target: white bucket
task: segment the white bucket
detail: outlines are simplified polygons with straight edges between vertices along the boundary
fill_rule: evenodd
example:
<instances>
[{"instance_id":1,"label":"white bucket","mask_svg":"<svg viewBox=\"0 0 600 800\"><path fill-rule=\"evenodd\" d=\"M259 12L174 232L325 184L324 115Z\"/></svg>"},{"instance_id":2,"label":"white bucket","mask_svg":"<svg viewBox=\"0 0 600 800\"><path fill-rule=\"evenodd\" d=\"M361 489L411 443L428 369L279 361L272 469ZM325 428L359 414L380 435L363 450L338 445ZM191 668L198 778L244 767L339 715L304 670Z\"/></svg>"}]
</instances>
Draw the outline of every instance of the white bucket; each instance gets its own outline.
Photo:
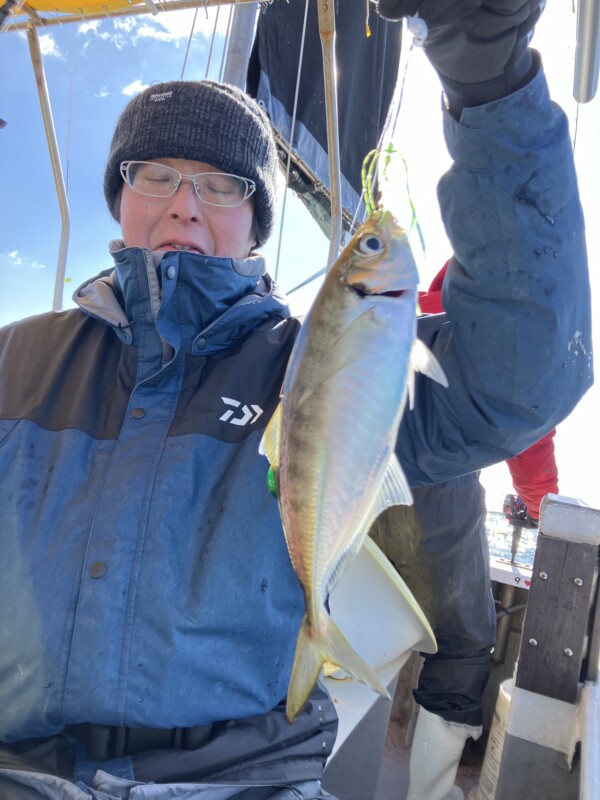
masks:
<instances>
[{"instance_id":1,"label":"white bucket","mask_svg":"<svg viewBox=\"0 0 600 800\"><path fill-rule=\"evenodd\" d=\"M383 667L411 649L434 654L437 649L433 632L423 612L410 591L389 560L372 540L367 538L361 550L330 595L330 615L353 648L374 670Z\"/></svg>"}]
</instances>

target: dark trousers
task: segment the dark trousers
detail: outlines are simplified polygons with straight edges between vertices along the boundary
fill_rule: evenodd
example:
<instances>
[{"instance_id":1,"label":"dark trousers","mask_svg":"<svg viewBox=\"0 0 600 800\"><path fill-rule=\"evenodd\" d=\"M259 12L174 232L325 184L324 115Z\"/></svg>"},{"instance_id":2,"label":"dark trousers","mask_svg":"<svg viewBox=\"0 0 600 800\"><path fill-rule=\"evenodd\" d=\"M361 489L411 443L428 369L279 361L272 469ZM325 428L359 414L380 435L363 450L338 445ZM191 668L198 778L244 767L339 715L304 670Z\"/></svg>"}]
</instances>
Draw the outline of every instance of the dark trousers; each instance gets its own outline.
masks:
<instances>
[{"instance_id":1,"label":"dark trousers","mask_svg":"<svg viewBox=\"0 0 600 800\"><path fill-rule=\"evenodd\" d=\"M378 519L369 534L392 562L415 596L429 620L437 639L438 651L435 655L424 655L425 660L414 695L418 704L450 721L479 727L482 722L481 699L490 671L490 653L495 641L495 608L490 586L488 545L485 530L485 499L477 472L447 482L413 490L414 506L397 506L387 509Z\"/></svg>"}]
</instances>

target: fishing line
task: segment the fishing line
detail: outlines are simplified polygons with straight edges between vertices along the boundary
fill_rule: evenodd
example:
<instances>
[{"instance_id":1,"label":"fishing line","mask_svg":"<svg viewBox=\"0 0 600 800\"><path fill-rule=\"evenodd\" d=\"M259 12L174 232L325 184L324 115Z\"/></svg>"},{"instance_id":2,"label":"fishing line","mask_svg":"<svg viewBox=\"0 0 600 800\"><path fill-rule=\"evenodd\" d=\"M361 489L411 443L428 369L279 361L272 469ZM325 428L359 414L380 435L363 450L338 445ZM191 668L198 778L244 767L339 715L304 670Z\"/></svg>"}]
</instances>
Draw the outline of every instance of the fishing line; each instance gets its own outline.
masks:
<instances>
[{"instance_id":1,"label":"fishing line","mask_svg":"<svg viewBox=\"0 0 600 800\"><path fill-rule=\"evenodd\" d=\"M294 102L291 124L289 145L286 170L285 187L282 208L277 251L274 278L277 282L279 267L285 212L291 161L291 157L297 112L297 108L299 95L299 88L307 24L309 0L306 0L302 34L299 57Z\"/></svg>"},{"instance_id":2,"label":"fishing line","mask_svg":"<svg viewBox=\"0 0 600 800\"><path fill-rule=\"evenodd\" d=\"M578 101L576 110L574 131L573 140L572 146L573 154L575 154L576 143L578 130L579 114L581 104Z\"/></svg>"},{"instance_id":3,"label":"fishing line","mask_svg":"<svg viewBox=\"0 0 600 800\"><path fill-rule=\"evenodd\" d=\"M394 137L404 95L404 87L406 82L411 54L415 46L414 36L404 63L404 69L402 79L396 92L397 98L391 105L388 115L377 144L377 150L381 150L385 136L386 136L390 126L390 120L394 117L390 138ZM363 212L363 222L366 216L366 207L363 190L355 210L350 228L351 234L354 230L361 207L361 203L365 205L365 212ZM409 201L412 210L415 209L409 197ZM401 33L404 42L404 25Z\"/></svg>"},{"instance_id":4,"label":"fishing line","mask_svg":"<svg viewBox=\"0 0 600 800\"><path fill-rule=\"evenodd\" d=\"M401 109L403 104L405 87L408 75L409 66L412 58L415 47L422 47L422 40L420 44L416 37L413 33L413 38L408 50L404 65L402 80L400 82L397 102L394 104L395 112L390 138L393 141L398 123ZM404 168L405 174L405 190L411 215L411 219L408 228L408 234L416 230L423 253L426 254L426 248L425 239L417 216L416 209L411 193L410 186L408 165L404 156L399 152ZM381 148L383 139L390 125L386 125L383 132L378 146ZM407 21L405 23L404 32L409 30ZM394 112L390 109L390 118Z\"/></svg>"},{"instance_id":5,"label":"fishing line","mask_svg":"<svg viewBox=\"0 0 600 800\"><path fill-rule=\"evenodd\" d=\"M183 80L188 56L193 35L195 27L198 9L196 8L194 15L192 24L189 36L186 50L182 68L180 79Z\"/></svg>"}]
</instances>

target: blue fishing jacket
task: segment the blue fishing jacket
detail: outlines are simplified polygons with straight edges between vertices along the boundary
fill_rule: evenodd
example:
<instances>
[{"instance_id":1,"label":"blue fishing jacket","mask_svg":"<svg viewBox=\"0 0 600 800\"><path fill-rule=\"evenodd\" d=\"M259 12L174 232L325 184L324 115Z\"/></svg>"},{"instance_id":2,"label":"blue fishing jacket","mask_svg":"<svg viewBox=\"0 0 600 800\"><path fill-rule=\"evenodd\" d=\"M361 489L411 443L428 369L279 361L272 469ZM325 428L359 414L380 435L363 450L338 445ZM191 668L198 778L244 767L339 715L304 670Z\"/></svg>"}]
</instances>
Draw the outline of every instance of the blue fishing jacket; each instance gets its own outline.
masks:
<instances>
[{"instance_id":1,"label":"blue fishing jacket","mask_svg":"<svg viewBox=\"0 0 600 800\"><path fill-rule=\"evenodd\" d=\"M288 556L276 502L266 489L267 460L257 452L261 435L276 405L288 358L299 326L257 256L241 263L182 252L163 253L158 264L149 251L127 247L114 252L115 267L76 292L79 309L42 315L13 324L0 331L0 740L50 736L75 723L157 728L189 727L268 712L285 696L304 600ZM460 123L446 114L445 133L454 164L438 186L441 209L455 253L444 287L446 315L424 318L418 331L438 357L450 384L447 390L432 381L418 379L415 409L404 414L397 452L411 486L425 485L475 470L522 451L567 416L592 382L590 304L583 223L566 117L550 100L542 72L528 86L504 100L464 111Z\"/></svg>"}]
</instances>

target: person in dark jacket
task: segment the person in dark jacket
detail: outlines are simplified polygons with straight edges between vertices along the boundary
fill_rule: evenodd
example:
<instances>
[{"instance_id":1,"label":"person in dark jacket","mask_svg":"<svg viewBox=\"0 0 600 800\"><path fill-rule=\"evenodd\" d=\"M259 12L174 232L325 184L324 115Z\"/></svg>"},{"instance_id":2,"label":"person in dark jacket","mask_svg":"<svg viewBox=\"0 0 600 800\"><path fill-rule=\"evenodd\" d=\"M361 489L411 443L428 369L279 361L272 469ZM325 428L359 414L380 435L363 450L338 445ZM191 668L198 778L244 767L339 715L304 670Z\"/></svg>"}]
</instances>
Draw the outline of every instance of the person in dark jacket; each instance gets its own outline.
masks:
<instances>
[{"instance_id":1,"label":"person in dark jacket","mask_svg":"<svg viewBox=\"0 0 600 800\"><path fill-rule=\"evenodd\" d=\"M420 707L411 749L409 798L430 797L436 793L457 800L463 796L458 786L452 786L466 739L478 739L482 732L482 698L490 673L490 655L495 642L496 610L490 587L489 551L485 525L486 513L485 494L477 471L445 482L413 490L413 505L392 507L382 514L371 529L370 535L392 562L425 612L435 633L439 651L425 655L414 696ZM538 520L540 502L545 493L558 491L558 472L554 455L553 430L523 453L507 461L516 491L528 499ZM444 314L442 289L448 261L432 281L427 291L419 292L419 307L422 314ZM534 525L524 505L512 501L512 525ZM525 518L513 520L519 512Z\"/></svg>"},{"instance_id":2,"label":"person in dark jacket","mask_svg":"<svg viewBox=\"0 0 600 800\"><path fill-rule=\"evenodd\" d=\"M77 309L16 322L0 331L0 609L0 795L6 800L28 798L189 798L261 800L325 797L320 781L336 732L336 713L326 692L318 686L293 726L285 718L285 697L304 600L287 552L276 502L266 487L267 463L257 451L263 431L277 404L285 369L299 326L257 249L273 230L276 158L269 122L259 106L236 88L211 81L175 81L154 85L129 102L117 124L106 166L104 189L109 210L121 223L122 239L110 245L114 264L75 292ZM402 420L396 451L411 487L452 479L518 453L567 416L592 382L590 310L583 221L565 115L551 102L539 58L513 36L520 57L494 92L460 94L460 80L481 72L451 40L463 23L449 0L435 39L447 32L444 86L450 102L444 129L455 164L439 185L440 204L455 254L448 271L445 323L424 317L417 330L444 368L450 389L416 380L416 405ZM523 348L531 354L529 381L507 381ZM502 5L505 30L531 28L537 16L537 2L525 23ZM562 367L574 336L583 343ZM486 22L465 18L465 32Z\"/></svg>"}]
</instances>

